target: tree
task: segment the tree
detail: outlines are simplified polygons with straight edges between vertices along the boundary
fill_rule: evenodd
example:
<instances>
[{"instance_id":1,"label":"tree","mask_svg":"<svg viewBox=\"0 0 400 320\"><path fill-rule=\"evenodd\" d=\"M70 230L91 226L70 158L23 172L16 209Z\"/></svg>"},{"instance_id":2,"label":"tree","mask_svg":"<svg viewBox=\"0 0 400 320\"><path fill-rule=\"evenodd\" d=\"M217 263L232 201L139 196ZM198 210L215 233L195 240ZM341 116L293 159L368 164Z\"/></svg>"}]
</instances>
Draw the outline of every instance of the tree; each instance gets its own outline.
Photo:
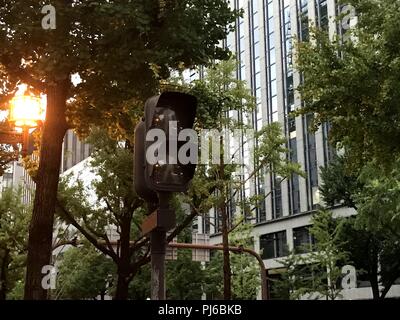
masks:
<instances>
[{"instance_id":1,"label":"tree","mask_svg":"<svg viewBox=\"0 0 400 320\"><path fill-rule=\"evenodd\" d=\"M146 264L140 269L132 280L129 286L129 299L138 300L143 300L150 299L151 293L151 269L149 264Z\"/></svg>"},{"instance_id":2,"label":"tree","mask_svg":"<svg viewBox=\"0 0 400 320\"><path fill-rule=\"evenodd\" d=\"M2 192L0 203L0 300L5 300L8 295L23 277L23 269L25 266L27 239L28 231L28 226L30 215L30 209L25 206L22 202L22 189L17 190L9 188Z\"/></svg>"},{"instance_id":3,"label":"tree","mask_svg":"<svg viewBox=\"0 0 400 320\"><path fill-rule=\"evenodd\" d=\"M95 299L98 295L102 301L106 294L111 281L115 273L115 266L110 258L97 251L90 245L86 243L86 245L68 249L64 252L59 269L59 273L57 279L57 284L56 299Z\"/></svg>"},{"instance_id":4,"label":"tree","mask_svg":"<svg viewBox=\"0 0 400 320\"><path fill-rule=\"evenodd\" d=\"M239 254L233 254L231 258L232 264L232 295L234 299L255 300L261 286L260 271L260 267L256 259L252 256L246 253L241 253ZM250 223L239 223L238 218L236 218L236 223L239 226L230 233L230 245L245 248L254 248L254 240L251 233L252 233L253 227Z\"/></svg>"},{"instance_id":5,"label":"tree","mask_svg":"<svg viewBox=\"0 0 400 320\"><path fill-rule=\"evenodd\" d=\"M133 180L133 150L129 140L121 143L110 138L103 132L97 130L89 139L94 149L90 163L92 172L96 174L96 178L91 185L91 196L96 198L99 205L89 202L90 195L80 179L71 182L65 181L61 184L57 206L59 217L68 224L72 224L85 238L101 252L113 260L116 266L116 271L118 276L115 295L115 299L127 299L129 283L147 256L147 251L140 252L141 246L146 244L144 237L140 236L140 224L144 214L144 205L142 200L135 194ZM110 244L110 237L106 232L115 228L119 236L118 249ZM135 239L139 244L135 251L129 243Z\"/></svg>"},{"instance_id":6,"label":"tree","mask_svg":"<svg viewBox=\"0 0 400 320\"><path fill-rule=\"evenodd\" d=\"M70 194L74 195L69 205L67 199L61 199L58 204L65 219L72 224L94 245L105 254L111 256L117 265L121 263L120 259L125 251L125 262L124 272L118 267L118 277L123 282L123 286L117 286L116 298L127 298L129 283L141 267L149 261L148 251L142 249L147 247L148 239L139 236L141 218L143 218L142 202L138 203L133 207L128 206L136 196L132 190L132 150L128 139L125 144L125 148L120 148L120 143L115 140L111 141L110 145L97 136L93 144L99 146L98 154L94 154L94 164L100 168L97 172L101 178L94 186L98 199L106 205L102 209L91 208L85 201L86 196L80 190L79 184ZM200 128L214 121L216 128L221 128L217 119L209 114L215 111L215 106L219 107L222 114L230 109L248 110L253 98L245 88L244 83L235 79L232 74L236 64L232 61L219 65L210 73L216 76L209 78L212 85L208 86L207 81L200 81L192 86L180 88L195 94L199 101L198 115L196 127ZM244 184L238 180L230 185L235 187L235 194L227 195L229 180L235 166L230 164L223 164L224 176L220 179L221 167L213 164L210 168L204 165L198 166L193 184L187 195L179 195L180 202L190 203L192 209L190 214L182 217L181 222L169 237L168 241L181 232L184 227L190 224L195 216L209 211L210 207L216 205L221 209L227 207L229 202ZM284 142L280 127L275 124L265 128L258 133L260 138L259 148L254 151L259 153L257 171L269 165L273 166L276 173L280 173L283 178L288 176L293 172L299 172L298 166L281 159L281 154L287 150L281 146ZM131 233L123 239L121 234L119 255L112 251L107 244L108 240L103 229L108 225L118 226L118 230L122 231L121 216L126 214L131 217L124 220L125 230L131 225ZM249 217L252 210L251 206L263 200L267 195L261 199L248 199L246 212ZM236 121L224 117L220 117L224 122L230 125ZM119 288L124 288L122 297L118 295ZM217 195L214 191L222 189L224 193ZM99 237L106 245L99 244ZM130 247L129 243L133 238L134 244ZM249 180L257 173L252 172ZM222 80L230 90L222 85ZM123 154L122 159L117 157ZM85 217L96 217L89 219Z\"/></svg>"},{"instance_id":7,"label":"tree","mask_svg":"<svg viewBox=\"0 0 400 320\"><path fill-rule=\"evenodd\" d=\"M348 257L348 253L342 250L343 241L340 237L340 229L343 223L342 218L334 218L331 211L321 210L312 218L312 225L310 228L310 233L315 239L314 251L310 253L309 258L311 263L323 272L319 273L317 272L315 277L313 278L315 290L327 299L334 300L340 296L341 287L337 284L342 275L342 266L346 264Z\"/></svg>"},{"instance_id":8,"label":"tree","mask_svg":"<svg viewBox=\"0 0 400 320\"><path fill-rule=\"evenodd\" d=\"M345 233L351 240L347 243L351 258L356 264L367 272L372 287L374 298L379 298L378 264L386 259L389 265L394 267L381 293L383 298L397 274L394 254L390 260L381 250L386 247L388 252L395 253L397 242L397 218L396 207L398 196L395 179L399 146L400 131L397 124L400 116L399 99L399 58L400 48L398 39L399 33L399 3L387 0L351 0L346 2L354 6L357 14L357 25L347 32L351 37L330 39L327 33L321 30L313 30L310 42L299 42L297 53L297 65L305 80L298 88L305 105L298 113L314 113L315 127L328 120L332 127L330 135L331 141L343 147L346 153L346 166L336 163L337 169L330 167L322 189L327 202L331 204L334 199L341 201L346 205L357 209L358 213L354 223L350 221Z\"/></svg>"},{"instance_id":9,"label":"tree","mask_svg":"<svg viewBox=\"0 0 400 320\"><path fill-rule=\"evenodd\" d=\"M259 291L261 282L260 275L260 268L256 259L252 256L246 253L236 253L230 255L230 262L232 273L232 298L239 300L255 300ZM223 271L223 256L219 251L213 254L210 262L206 264L206 277L204 291L208 296L216 300L223 295ZM230 233L229 244L231 246L250 248L254 248L254 242L251 234L253 227L250 223L239 223L240 217L236 217L237 227Z\"/></svg>"},{"instance_id":10,"label":"tree","mask_svg":"<svg viewBox=\"0 0 400 320\"><path fill-rule=\"evenodd\" d=\"M370 273L370 280L373 291L374 298L384 299L386 295L394 283L400 276L400 263L398 258L400 253L399 245L400 241L400 187L399 183L400 173L400 163L399 159L395 159L391 170L386 174L385 170L375 162L370 163L364 167L358 179L364 184L362 191L355 195L355 201L358 209L358 213L355 230L364 230L366 235L368 247L372 249L368 258L364 260L364 265ZM382 290L379 289L378 284L382 286ZM373 240L373 244L368 242Z\"/></svg>"},{"instance_id":11,"label":"tree","mask_svg":"<svg viewBox=\"0 0 400 320\"><path fill-rule=\"evenodd\" d=\"M282 277L275 287L275 292L279 294L283 292L289 292L290 299L297 299L304 298L305 296L317 298L325 297L328 300L334 300L341 296L341 288L338 283L342 276L342 267L348 260L348 253L343 248L345 241L341 236L341 230L344 222L342 218L334 218L331 211L323 210L319 210L312 218L312 225L309 230L315 240L315 244L311 246L312 251L309 246L305 247L303 255L293 251L280 263L286 270Z\"/></svg>"},{"instance_id":12,"label":"tree","mask_svg":"<svg viewBox=\"0 0 400 320\"><path fill-rule=\"evenodd\" d=\"M400 5L398 1L382 0L348 0L339 2L353 5L358 19L357 25L351 30L346 31L353 36L346 38L354 40L343 41L340 37L330 38L326 31L316 29L312 33L309 42L298 42L296 62L298 71L304 76L304 82L297 88L301 95L305 105L299 112L303 114L313 113L315 126L328 121L332 125L331 140L335 145L338 141L350 154L353 164L365 163L374 158L378 159L382 166L390 167L394 155L399 153L400 149L398 142L400 138L400 132L398 124L400 117L399 99L400 67L399 61L400 53L400 43L399 39L400 27L398 23L400 16Z\"/></svg>"},{"instance_id":13,"label":"tree","mask_svg":"<svg viewBox=\"0 0 400 320\"><path fill-rule=\"evenodd\" d=\"M323 181L321 192L326 203L331 206L336 202L340 202L349 207L356 209L358 213L355 217L348 218L343 224L340 235L343 241L343 250L349 252L349 259L360 273L365 273L370 283L374 300L384 298L396 279L400 277L398 259L398 242L400 238L399 213L399 190L398 186L399 172L398 160L394 162L393 169L388 173L374 162L369 163L360 169L356 169L354 165L347 165L349 158L343 156L327 166L321 173Z\"/></svg>"},{"instance_id":14,"label":"tree","mask_svg":"<svg viewBox=\"0 0 400 320\"><path fill-rule=\"evenodd\" d=\"M166 261L166 287L167 289L166 296L168 300L197 300L201 299L203 289L206 284L206 274L208 274L208 270L203 270L200 263L192 260L192 255L190 250L179 250L178 253L177 260ZM151 274L150 265L146 264L140 269L132 280L129 286L129 299L138 300L150 299L150 294Z\"/></svg>"},{"instance_id":15,"label":"tree","mask_svg":"<svg viewBox=\"0 0 400 320\"><path fill-rule=\"evenodd\" d=\"M319 189L322 197L325 203L328 207L332 207L338 203L341 203L347 207L352 208L357 210L357 208L354 197L363 187L362 183L358 180L359 170L348 165L348 157L345 155L339 155L326 166L324 167L320 167L321 183Z\"/></svg>"},{"instance_id":16,"label":"tree","mask_svg":"<svg viewBox=\"0 0 400 320\"><path fill-rule=\"evenodd\" d=\"M288 151L284 146L286 141L282 133L282 129L277 122L263 127L252 136L246 136L241 143L249 147L250 157L243 166L234 161L227 163L223 151L220 153L219 164L211 164L197 169L191 188L185 201L191 205L193 211L202 216L206 216L211 208L216 208L221 228L223 251L224 299L232 299L231 280L230 254L228 248L230 231L234 226L228 212L235 206L236 214L242 217L240 224L246 219L251 219L253 211L267 198L269 194L254 196L238 202L237 195L244 185L258 176L262 176L269 173L278 175L282 177L281 182L294 174L302 175L299 165L290 162L283 157ZM232 59L220 63L207 71L204 79L194 82L190 92L198 98L198 116L196 124L196 129L215 129L219 132L225 131L235 135L235 129L239 129L244 135L249 128L245 123L245 118L250 116L255 106L255 99L251 94L244 81L236 79L235 72L237 65L236 60ZM222 150L226 142L221 134L219 146ZM228 116L232 111L242 115L234 118ZM246 178L242 179L236 172L247 172ZM240 151L238 148L232 156L233 159Z\"/></svg>"},{"instance_id":17,"label":"tree","mask_svg":"<svg viewBox=\"0 0 400 320\"><path fill-rule=\"evenodd\" d=\"M41 142L39 166L36 182L36 192L29 236L25 295L25 299L46 299L46 292L41 286L41 267L50 263L53 221L56 202L63 137L68 127L84 134L94 124L101 125L111 131L126 133L123 128L132 129L129 111L139 107L146 97L156 92L159 80L169 77L169 70L187 68L200 64L208 64L211 59L227 59L228 51L219 47L219 43L230 31L239 12L230 9L227 2L220 0L206 1L202 0L170 1L147 0L127 1L67 1L57 0L53 2L57 17L55 29L43 30L41 11L44 1L21 1L4 1L0 7L0 37L2 44L0 52L1 103L8 101L20 83L26 83L31 91L47 93L47 107ZM71 80L72 75L82 81L75 86Z\"/></svg>"},{"instance_id":18,"label":"tree","mask_svg":"<svg viewBox=\"0 0 400 320\"><path fill-rule=\"evenodd\" d=\"M228 62L223 62L213 68L207 71L207 77L197 82L191 90L198 99L198 128L215 129L220 132L243 126L242 122L227 117L228 112L234 110L240 112L251 111L254 107L254 98L248 90L244 81L237 80L234 76L234 72L237 66L236 60L232 59ZM225 163L223 151L219 158L220 164L211 166L210 170L198 170L198 180L194 180L207 187L200 189L205 193L200 201L216 207L221 221L222 243L224 247L223 253L224 287L224 299L228 300L231 299L231 279L230 256L228 248L228 231L229 227L228 222L227 202L229 197L228 192L228 185L235 167L234 165ZM220 149L224 144L223 137L221 134L220 139ZM193 190L196 190L197 184L193 182ZM195 208L202 205L199 202Z\"/></svg>"},{"instance_id":19,"label":"tree","mask_svg":"<svg viewBox=\"0 0 400 320\"><path fill-rule=\"evenodd\" d=\"M117 278L113 292L115 299L124 300L129 297L130 283L139 272L141 268L150 262L150 255L149 238L141 233L141 224L147 211L143 200L139 198L135 192L133 174L133 147L129 140L119 141L113 139L100 130L91 134L88 140L94 148L90 161L90 167L85 170L91 170L96 177L89 186L85 187L83 181L79 179L73 180L67 177L60 185L60 190L57 202L57 212L60 219L68 225L74 226L84 238L103 254L111 258L116 268ZM193 221L193 215L185 216L181 209L181 202L174 198L171 204L175 209L177 216L177 226L168 237L168 243ZM115 230L118 237L117 243L111 244L110 230ZM87 199L97 199L91 202Z\"/></svg>"},{"instance_id":20,"label":"tree","mask_svg":"<svg viewBox=\"0 0 400 320\"><path fill-rule=\"evenodd\" d=\"M316 287L314 280L316 273L320 273L321 270L311 263L303 256L294 251L290 251L287 256L280 262L284 271L279 279L271 279L272 294L276 299L297 300L310 293L315 293Z\"/></svg>"},{"instance_id":21,"label":"tree","mask_svg":"<svg viewBox=\"0 0 400 320\"><path fill-rule=\"evenodd\" d=\"M203 292L204 274L208 270L202 270L201 262L192 261L192 255L191 250L179 250L177 261L168 261L167 264L166 282L167 292L167 298L173 300L200 300Z\"/></svg>"}]
</instances>

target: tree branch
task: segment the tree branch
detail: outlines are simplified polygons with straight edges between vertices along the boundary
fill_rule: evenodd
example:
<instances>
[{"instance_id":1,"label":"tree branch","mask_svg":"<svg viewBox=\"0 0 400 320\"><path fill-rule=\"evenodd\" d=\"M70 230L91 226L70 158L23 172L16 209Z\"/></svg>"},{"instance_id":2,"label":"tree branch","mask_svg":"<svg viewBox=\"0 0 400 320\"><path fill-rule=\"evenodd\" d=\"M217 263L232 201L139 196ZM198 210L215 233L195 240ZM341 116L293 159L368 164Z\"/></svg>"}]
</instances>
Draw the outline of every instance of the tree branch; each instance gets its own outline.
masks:
<instances>
[{"instance_id":1,"label":"tree branch","mask_svg":"<svg viewBox=\"0 0 400 320\"><path fill-rule=\"evenodd\" d=\"M109 250L112 255L111 256L115 262L116 261L118 260L118 256L116 252L114 250L107 235L108 234L103 234L103 238L106 242L107 246Z\"/></svg>"},{"instance_id":2,"label":"tree branch","mask_svg":"<svg viewBox=\"0 0 400 320\"><path fill-rule=\"evenodd\" d=\"M106 204L108 210L117 218L117 216L110 204L107 199L103 198L103 199Z\"/></svg>"},{"instance_id":3,"label":"tree branch","mask_svg":"<svg viewBox=\"0 0 400 320\"><path fill-rule=\"evenodd\" d=\"M236 225L232 227L228 230L228 234L232 232L239 226L244 222L244 216L242 217L241 218Z\"/></svg>"},{"instance_id":4,"label":"tree branch","mask_svg":"<svg viewBox=\"0 0 400 320\"><path fill-rule=\"evenodd\" d=\"M116 255L113 250L111 251L102 245L98 243L98 240L83 227L79 224L68 210L63 206L59 200L60 199L56 199L56 207L59 208L62 213L68 222L74 226L83 236L99 250L106 255L110 256L116 263L118 257Z\"/></svg>"},{"instance_id":5,"label":"tree branch","mask_svg":"<svg viewBox=\"0 0 400 320\"><path fill-rule=\"evenodd\" d=\"M46 92L47 87L45 83L39 80L34 78L31 74L28 73L28 71L20 66L14 65L16 64L12 62L16 60L14 59L13 59L7 55L4 55L0 56L0 62L7 70L7 71L10 75L15 77L20 80L24 83L40 91L45 92Z\"/></svg>"},{"instance_id":6,"label":"tree branch","mask_svg":"<svg viewBox=\"0 0 400 320\"><path fill-rule=\"evenodd\" d=\"M78 241L77 237L75 237L71 240L67 240L61 241L55 244L52 249L53 250L57 249L59 247L67 245L71 245L75 247L77 247L78 243Z\"/></svg>"},{"instance_id":7,"label":"tree branch","mask_svg":"<svg viewBox=\"0 0 400 320\"><path fill-rule=\"evenodd\" d=\"M132 255L137 249L142 247L149 242L149 238L144 235L143 234L140 238L135 241L135 243L130 246L130 255Z\"/></svg>"}]
</instances>

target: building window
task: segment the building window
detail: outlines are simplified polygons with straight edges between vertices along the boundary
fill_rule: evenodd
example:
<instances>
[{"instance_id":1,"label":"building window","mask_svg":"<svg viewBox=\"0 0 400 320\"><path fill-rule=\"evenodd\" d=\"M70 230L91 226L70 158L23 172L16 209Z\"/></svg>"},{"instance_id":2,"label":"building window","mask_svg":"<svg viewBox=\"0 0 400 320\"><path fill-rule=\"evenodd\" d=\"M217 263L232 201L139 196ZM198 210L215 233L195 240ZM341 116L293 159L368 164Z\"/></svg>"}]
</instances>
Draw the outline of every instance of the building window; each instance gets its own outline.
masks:
<instances>
[{"instance_id":1,"label":"building window","mask_svg":"<svg viewBox=\"0 0 400 320\"><path fill-rule=\"evenodd\" d=\"M266 59L267 63L267 69L268 97L268 110L267 114L268 122L274 122L278 121L277 98L277 92L276 69L276 61L275 38L275 22L273 8L273 1L269 0L264 4L265 10L265 14L266 36L266 51L268 54Z\"/></svg>"},{"instance_id":2,"label":"building window","mask_svg":"<svg viewBox=\"0 0 400 320\"><path fill-rule=\"evenodd\" d=\"M202 220L203 226L202 226L204 235L205 234L210 234L210 226L211 224L210 217L209 213L207 213L202 215Z\"/></svg>"},{"instance_id":3,"label":"building window","mask_svg":"<svg viewBox=\"0 0 400 320\"><path fill-rule=\"evenodd\" d=\"M308 10L308 0L298 0L298 12L299 10L298 18L299 16L298 21L299 39L302 41L308 41L309 39Z\"/></svg>"},{"instance_id":4,"label":"building window","mask_svg":"<svg viewBox=\"0 0 400 320\"><path fill-rule=\"evenodd\" d=\"M324 30L328 30L329 24L328 12L327 7L327 0L316 0L315 4L316 14L316 20L318 27Z\"/></svg>"},{"instance_id":5,"label":"building window","mask_svg":"<svg viewBox=\"0 0 400 320\"><path fill-rule=\"evenodd\" d=\"M260 130L262 127L262 119L261 96L261 78L260 43L260 34L258 9L257 2L251 2L251 8L252 12L250 22L252 42L251 50L252 68L251 72L252 76L252 94L256 97L257 105L253 113L253 126L255 130Z\"/></svg>"},{"instance_id":6,"label":"building window","mask_svg":"<svg viewBox=\"0 0 400 320\"><path fill-rule=\"evenodd\" d=\"M268 259L282 257L286 255L288 251L287 246L286 231L281 231L279 232L267 234L260 236L260 248L262 251L261 255L263 259Z\"/></svg>"},{"instance_id":7,"label":"building window","mask_svg":"<svg viewBox=\"0 0 400 320\"><path fill-rule=\"evenodd\" d=\"M315 239L309 231L310 226L304 226L302 227L293 229L293 230L294 251L297 253L301 253L308 252L313 249L312 248L315 243Z\"/></svg>"}]
</instances>

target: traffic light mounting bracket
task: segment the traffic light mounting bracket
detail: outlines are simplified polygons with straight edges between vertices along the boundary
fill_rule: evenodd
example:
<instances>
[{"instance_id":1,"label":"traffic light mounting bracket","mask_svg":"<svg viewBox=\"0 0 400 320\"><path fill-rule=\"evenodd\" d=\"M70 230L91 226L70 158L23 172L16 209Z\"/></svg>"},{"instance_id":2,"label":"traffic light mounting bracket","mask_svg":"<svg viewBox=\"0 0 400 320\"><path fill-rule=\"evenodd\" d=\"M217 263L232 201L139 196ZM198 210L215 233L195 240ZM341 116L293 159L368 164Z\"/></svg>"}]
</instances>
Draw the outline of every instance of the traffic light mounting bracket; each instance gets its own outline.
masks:
<instances>
[{"instance_id":1,"label":"traffic light mounting bracket","mask_svg":"<svg viewBox=\"0 0 400 320\"><path fill-rule=\"evenodd\" d=\"M172 209L158 209L153 212L143 221L142 226L142 235L147 235L154 230L159 229L163 230L168 231L174 228L176 224L176 220L175 211Z\"/></svg>"}]
</instances>

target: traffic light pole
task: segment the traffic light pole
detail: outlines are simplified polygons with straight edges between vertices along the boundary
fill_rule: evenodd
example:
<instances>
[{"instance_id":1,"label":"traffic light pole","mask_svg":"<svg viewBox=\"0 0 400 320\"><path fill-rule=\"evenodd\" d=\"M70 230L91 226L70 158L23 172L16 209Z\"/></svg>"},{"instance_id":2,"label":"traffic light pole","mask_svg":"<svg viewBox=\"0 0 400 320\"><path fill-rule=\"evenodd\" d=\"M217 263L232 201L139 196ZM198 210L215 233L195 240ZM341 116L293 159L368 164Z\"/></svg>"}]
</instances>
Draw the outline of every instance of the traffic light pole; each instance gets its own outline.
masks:
<instances>
[{"instance_id":1,"label":"traffic light pole","mask_svg":"<svg viewBox=\"0 0 400 320\"><path fill-rule=\"evenodd\" d=\"M151 232L150 238L151 246L151 300L166 300L165 281L165 263L166 241L166 231L161 229L156 229Z\"/></svg>"},{"instance_id":2,"label":"traffic light pole","mask_svg":"<svg viewBox=\"0 0 400 320\"><path fill-rule=\"evenodd\" d=\"M165 277L165 256L167 243L166 238L166 228L162 226L155 229L150 233L151 253L151 300L166 300ZM171 209L169 204L171 197L171 192L158 192L159 202L159 207L160 215L169 215Z\"/></svg>"}]
</instances>

